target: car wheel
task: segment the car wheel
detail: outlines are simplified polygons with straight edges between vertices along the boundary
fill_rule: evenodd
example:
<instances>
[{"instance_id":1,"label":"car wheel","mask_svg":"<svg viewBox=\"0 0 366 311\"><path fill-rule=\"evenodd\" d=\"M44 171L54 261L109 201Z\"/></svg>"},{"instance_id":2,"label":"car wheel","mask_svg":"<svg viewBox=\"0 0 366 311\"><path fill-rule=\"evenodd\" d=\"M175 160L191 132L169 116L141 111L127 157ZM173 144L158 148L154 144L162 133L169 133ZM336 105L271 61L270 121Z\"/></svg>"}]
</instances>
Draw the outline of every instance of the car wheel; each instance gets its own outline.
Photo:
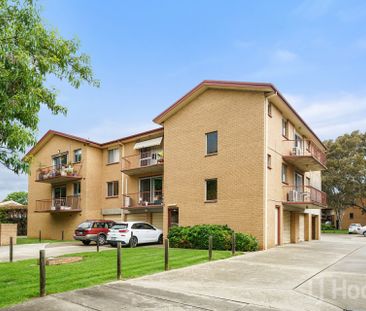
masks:
<instances>
[{"instance_id":1,"label":"car wheel","mask_svg":"<svg viewBox=\"0 0 366 311\"><path fill-rule=\"evenodd\" d=\"M130 247L134 248L135 247L138 245L138 240L136 236L132 236L129 242Z\"/></svg>"},{"instance_id":2,"label":"car wheel","mask_svg":"<svg viewBox=\"0 0 366 311\"><path fill-rule=\"evenodd\" d=\"M102 234L98 236L99 244L99 245L103 246L102 245L106 244L106 236Z\"/></svg>"},{"instance_id":3,"label":"car wheel","mask_svg":"<svg viewBox=\"0 0 366 311\"><path fill-rule=\"evenodd\" d=\"M83 244L87 246L89 245L91 241L87 240L81 242L83 243Z\"/></svg>"},{"instance_id":4,"label":"car wheel","mask_svg":"<svg viewBox=\"0 0 366 311\"><path fill-rule=\"evenodd\" d=\"M159 244L163 244L163 234L161 234L158 239L158 242Z\"/></svg>"},{"instance_id":5,"label":"car wheel","mask_svg":"<svg viewBox=\"0 0 366 311\"><path fill-rule=\"evenodd\" d=\"M116 247L117 245L117 243L113 242L108 243L112 246L110 247Z\"/></svg>"},{"instance_id":6,"label":"car wheel","mask_svg":"<svg viewBox=\"0 0 366 311\"><path fill-rule=\"evenodd\" d=\"M366 238L366 231L364 231L363 234Z\"/></svg>"}]
</instances>

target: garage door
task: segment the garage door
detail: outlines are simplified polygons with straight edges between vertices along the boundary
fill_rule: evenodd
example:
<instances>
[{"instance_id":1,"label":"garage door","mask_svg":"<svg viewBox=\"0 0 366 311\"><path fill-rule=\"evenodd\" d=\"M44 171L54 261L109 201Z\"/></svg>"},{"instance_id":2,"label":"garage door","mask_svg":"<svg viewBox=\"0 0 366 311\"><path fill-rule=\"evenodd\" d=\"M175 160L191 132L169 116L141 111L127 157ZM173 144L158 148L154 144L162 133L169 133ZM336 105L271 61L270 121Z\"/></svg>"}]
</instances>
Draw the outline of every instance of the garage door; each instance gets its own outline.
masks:
<instances>
[{"instance_id":1,"label":"garage door","mask_svg":"<svg viewBox=\"0 0 366 311\"><path fill-rule=\"evenodd\" d=\"M304 229L305 231L304 220L304 214L300 214L299 217L299 241L304 241L305 234Z\"/></svg>"},{"instance_id":2,"label":"garage door","mask_svg":"<svg viewBox=\"0 0 366 311\"><path fill-rule=\"evenodd\" d=\"M283 211L283 243L290 243L291 239L291 215L289 211Z\"/></svg>"},{"instance_id":3,"label":"garage door","mask_svg":"<svg viewBox=\"0 0 366 311\"><path fill-rule=\"evenodd\" d=\"M144 213L142 214L131 214L127 215L127 221L140 221L145 222L146 220L146 214Z\"/></svg>"},{"instance_id":4,"label":"garage door","mask_svg":"<svg viewBox=\"0 0 366 311\"><path fill-rule=\"evenodd\" d=\"M152 224L159 229L163 230L163 213L153 213L152 216Z\"/></svg>"}]
</instances>

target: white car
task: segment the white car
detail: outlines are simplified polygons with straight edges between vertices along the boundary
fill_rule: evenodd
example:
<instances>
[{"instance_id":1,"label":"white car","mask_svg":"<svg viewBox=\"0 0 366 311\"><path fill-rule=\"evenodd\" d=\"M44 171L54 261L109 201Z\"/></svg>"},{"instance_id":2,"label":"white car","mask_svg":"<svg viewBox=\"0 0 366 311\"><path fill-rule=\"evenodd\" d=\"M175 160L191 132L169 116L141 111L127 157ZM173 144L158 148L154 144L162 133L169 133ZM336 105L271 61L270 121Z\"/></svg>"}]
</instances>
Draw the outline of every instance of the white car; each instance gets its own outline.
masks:
<instances>
[{"instance_id":1,"label":"white car","mask_svg":"<svg viewBox=\"0 0 366 311\"><path fill-rule=\"evenodd\" d=\"M357 229L362 227L361 224L357 223L354 223L350 224L350 225L348 229L348 233L350 234L355 233L360 233L357 231L359 230Z\"/></svg>"},{"instance_id":2,"label":"white car","mask_svg":"<svg viewBox=\"0 0 366 311\"><path fill-rule=\"evenodd\" d=\"M163 232L159 229L150 224L145 222L140 222L134 221L132 222L119 222L114 225L109 231L107 237L107 242L112 246L116 246L118 241L123 245L130 245L131 247L135 247L139 244L150 243L163 243Z\"/></svg>"},{"instance_id":3,"label":"white car","mask_svg":"<svg viewBox=\"0 0 366 311\"><path fill-rule=\"evenodd\" d=\"M366 237L366 226L359 226L361 227L357 227L357 233L362 234Z\"/></svg>"}]
</instances>

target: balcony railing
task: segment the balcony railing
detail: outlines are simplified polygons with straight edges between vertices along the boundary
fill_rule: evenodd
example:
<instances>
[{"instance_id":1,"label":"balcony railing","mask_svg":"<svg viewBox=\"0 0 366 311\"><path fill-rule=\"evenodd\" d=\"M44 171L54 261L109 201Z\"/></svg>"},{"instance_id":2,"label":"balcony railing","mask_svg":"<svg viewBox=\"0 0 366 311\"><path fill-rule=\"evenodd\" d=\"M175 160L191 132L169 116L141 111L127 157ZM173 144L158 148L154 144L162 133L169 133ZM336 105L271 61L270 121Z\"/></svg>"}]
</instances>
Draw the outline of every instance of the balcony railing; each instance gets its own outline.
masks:
<instances>
[{"instance_id":1,"label":"balcony railing","mask_svg":"<svg viewBox=\"0 0 366 311\"><path fill-rule=\"evenodd\" d=\"M313 141L309 140L283 140L283 155L285 159L292 161L298 163L304 167L306 165L308 166L308 170L320 170L326 168L326 155ZM299 162L303 160L303 163Z\"/></svg>"},{"instance_id":2,"label":"balcony railing","mask_svg":"<svg viewBox=\"0 0 366 311\"><path fill-rule=\"evenodd\" d=\"M324 207L327 206L327 198L326 193L311 186L304 186L300 187L294 186L283 186L283 192L284 202L290 204L296 205L297 204L311 204Z\"/></svg>"},{"instance_id":3,"label":"balcony railing","mask_svg":"<svg viewBox=\"0 0 366 311\"><path fill-rule=\"evenodd\" d=\"M76 212L81 211L80 201L80 197L78 196L67 196L67 197L51 199L37 200L36 203L36 212Z\"/></svg>"},{"instance_id":4,"label":"balcony railing","mask_svg":"<svg viewBox=\"0 0 366 311\"><path fill-rule=\"evenodd\" d=\"M131 193L123 196L123 207L125 208L138 207L149 207L154 206L152 207L161 206L163 203L163 194L161 190L155 190L157 191L149 192L151 191L143 192Z\"/></svg>"},{"instance_id":5,"label":"balcony railing","mask_svg":"<svg viewBox=\"0 0 366 311\"><path fill-rule=\"evenodd\" d=\"M36 175L36 181L41 182L48 182L50 183L70 180L81 179L80 172L81 168L81 164L79 163L74 163L76 164L60 165L56 165L47 167L43 167L38 169Z\"/></svg>"},{"instance_id":6,"label":"balcony railing","mask_svg":"<svg viewBox=\"0 0 366 311\"><path fill-rule=\"evenodd\" d=\"M163 152L151 152L147 152L136 154L124 157L123 156L121 161L122 165L121 170L127 174L131 174L131 175L146 171L158 171L162 170L164 161Z\"/></svg>"}]
</instances>

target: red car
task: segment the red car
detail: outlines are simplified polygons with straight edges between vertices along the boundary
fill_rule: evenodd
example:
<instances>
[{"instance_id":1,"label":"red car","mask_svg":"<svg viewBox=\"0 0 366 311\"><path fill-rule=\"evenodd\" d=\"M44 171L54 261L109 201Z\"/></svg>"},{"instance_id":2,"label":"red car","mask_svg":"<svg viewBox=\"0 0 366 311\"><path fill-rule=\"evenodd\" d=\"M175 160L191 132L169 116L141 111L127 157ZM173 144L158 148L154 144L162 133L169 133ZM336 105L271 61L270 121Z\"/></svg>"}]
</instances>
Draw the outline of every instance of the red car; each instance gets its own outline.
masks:
<instances>
[{"instance_id":1,"label":"red car","mask_svg":"<svg viewBox=\"0 0 366 311\"><path fill-rule=\"evenodd\" d=\"M96 241L99 234L99 244L103 246L106 242L109 230L116 222L109 220L87 220L79 225L75 231L74 235L74 239L80 241L85 245L89 245L91 241Z\"/></svg>"}]
</instances>

